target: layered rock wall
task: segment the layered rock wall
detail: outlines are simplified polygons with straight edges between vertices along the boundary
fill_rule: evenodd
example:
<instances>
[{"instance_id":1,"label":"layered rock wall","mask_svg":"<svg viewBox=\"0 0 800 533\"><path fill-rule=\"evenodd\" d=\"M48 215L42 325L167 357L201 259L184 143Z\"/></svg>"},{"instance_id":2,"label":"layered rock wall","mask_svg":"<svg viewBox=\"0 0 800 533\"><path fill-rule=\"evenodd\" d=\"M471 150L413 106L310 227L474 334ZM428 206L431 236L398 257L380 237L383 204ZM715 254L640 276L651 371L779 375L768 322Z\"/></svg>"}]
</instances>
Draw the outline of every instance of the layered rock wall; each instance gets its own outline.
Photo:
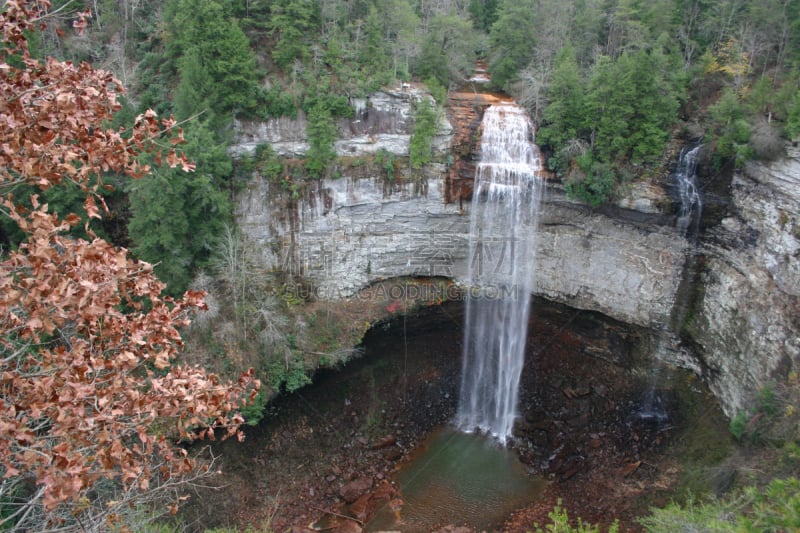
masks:
<instances>
[{"instance_id":1,"label":"layered rock wall","mask_svg":"<svg viewBox=\"0 0 800 533\"><path fill-rule=\"evenodd\" d=\"M428 92L413 85L407 85L378 92L366 98L355 98L350 101L355 116L351 119L342 119L337 122L338 139L333 146L338 156L356 156L375 153L381 150L398 155L407 155L411 135L413 131L414 104L422 98L434 101ZM263 121L235 121L235 141L230 149L234 155L253 154L258 146L268 144L277 154L287 157L302 157L309 148L306 116L299 110L297 118L282 117ZM452 129L446 118L442 116L438 135L431 141L434 152L440 153L449 149Z\"/></svg>"},{"instance_id":2,"label":"layered rock wall","mask_svg":"<svg viewBox=\"0 0 800 533\"><path fill-rule=\"evenodd\" d=\"M687 328L697 347L696 352L705 366L707 378L729 415L746 408L755 390L773 379L782 380L790 371L797 371L800 363L800 149L791 148L786 158L770 164L751 163L734 176L731 190L732 214L707 233L702 245L705 261L696 286L697 304L688 318Z\"/></svg>"},{"instance_id":3,"label":"layered rock wall","mask_svg":"<svg viewBox=\"0 0 800 533\"><path fill-rule=\"evenodd\" d=\"M417 276L442 276L466 283L469 265L495 269L500 268L507 252L504 242L491 245L474 257L469 257L469 202L462 207L444 202L443 166L433 165L422 180L387 183L382 178L363 179L345 178L321 181L301 199L288 205L284 194L262 178L255 179L241 199L238 216L241 227L250 239L258 243L267 265L295 272L308 278L322 298L344 298L377 281L394 277ZM577 308L602 312L616 319L642 326L658 327L667 322L682 271L686 241L674 229L651 223L632 223L592 212L580 204L568 201L560 190L550 189L543 204L537 241L537 294Z\"/></svg>"},{"instance_id":4,"label":"layered rock wall","mask_svg":"<svg viewBox=\"0 0 800 533\"><path fill-rule=\"evenodd\" d=\"M734 177L728 217L706 229L699 242L691 242L669 221L670 201L660 186L648 186L601 213L569 200L557 185L547 187L538 230L536 294L578 309L598 311L621 321L652 329L658 342L673 344L672 328L681 332L691 349L673 353L674 360L703 373L730 416L742 408L758 387L797 368L800 351L800 151L793 149L786 160L768 165L753 163ZM442 276L464 283L470 266L496 267L505 252L501 246L481 251L480 257L468 257L470 186L467 168L474 157L465 147L475 147L476 124L484 103L462 98L462 111L450 113L450 119L469 118L453 128L445 118L435 148L441 152L453 144L455 157L413 173L407 170L391 181L378 176L345 177L312 183L298 199L258 176L239 197L238 220L246 236L259 246L265 266L300 274L312 284L318 298L343 299L380 280L409 276ZM412 130L412 98L425 97L412 91L390 91L354 103L355 118L340 124L339 156L364 156L382 149L400 156L406 155ZM286 156L303 155L305 138L302 117L294 124L277 121L262 125L240 125L237 153L243 153L266 141Z\"/></svg>"}]
</instances>

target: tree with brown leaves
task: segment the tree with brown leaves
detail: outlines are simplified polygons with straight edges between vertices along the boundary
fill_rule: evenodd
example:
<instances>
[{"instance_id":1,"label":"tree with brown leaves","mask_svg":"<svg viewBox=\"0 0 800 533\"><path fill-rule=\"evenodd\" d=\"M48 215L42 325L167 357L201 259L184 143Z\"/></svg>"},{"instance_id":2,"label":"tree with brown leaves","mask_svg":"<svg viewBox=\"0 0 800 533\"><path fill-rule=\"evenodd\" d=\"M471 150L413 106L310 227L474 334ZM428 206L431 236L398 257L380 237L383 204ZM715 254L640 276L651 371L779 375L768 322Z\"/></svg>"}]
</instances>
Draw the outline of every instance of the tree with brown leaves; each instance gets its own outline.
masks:
<instances>
[{"instance_id":1,"label":"tree with brown leaves","mask_svg":"<svg viewBox=\"0 0 800 533\"><path fill-rule=\"evenodd\" d=\"M178 328L187 324L191 311L203 308L202 294L189 292L179 300L162 295L164 285L154 275L151 265L131 259L125 249L116 248L86 229L91 240L75 239L64 233L81 219L77 214L55 215L34 196L27 210L13 199L14 186L24 183L44 190L70 181L86 192L85 209L89 217L100 218L105 210L101 195L104 173L115 172L138 178L150 170L138 162L139 153L152 152L155 160L190 171L194 167L173 148L182 142L182 132L172 118L159 121L153 112L142 113L129 130L113 130L104 126L120 107L117 98L124 88L110 73L49 58L43 62L31 56L26 35L44 25L50 5L47 0L5 0L0 17L3 39L0 54L0 215L12 218L27 237L19 247L0 256L0 529L91 531L123 526L124 509L157 501L167 493L177 497L179 489L204 470L179 444L206 437L239 435L240 415L234 413L254 397L259 385L250 371L233 384L178 362L182 345ZM79 32L86 26L88 14L80 14L74 26Z\"/></svg>"}]
</instances>

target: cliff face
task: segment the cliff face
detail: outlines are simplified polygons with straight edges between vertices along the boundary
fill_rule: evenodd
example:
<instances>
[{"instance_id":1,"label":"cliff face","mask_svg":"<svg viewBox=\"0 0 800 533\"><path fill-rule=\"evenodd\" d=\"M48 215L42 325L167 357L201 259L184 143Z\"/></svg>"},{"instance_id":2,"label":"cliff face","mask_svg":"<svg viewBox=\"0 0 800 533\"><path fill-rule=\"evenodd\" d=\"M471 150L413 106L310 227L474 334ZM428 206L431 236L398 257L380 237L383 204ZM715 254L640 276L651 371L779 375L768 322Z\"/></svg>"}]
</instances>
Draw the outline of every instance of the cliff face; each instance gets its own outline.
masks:
<instances>
[{"instance_id":1,"label":"cliff face","mask_svg":"<svg viewBox=\"0 0 800 533\"><path fill-rule=\"evenodd\" d=\"M287 210L284 195L265 180L256 178L240 201L239 222L246 234L261 245L268 266L283 267L309 278L321 298L346 298L372 283L387 278L413 276L443 276L465 283L470 262L482 262L484 268L496 268L503 260L503 246L484 250L480 257L467 257L469 236L469 203L462 210L455 204L444 204L442 166L431 166L426 179L386 185L382 178L325 180ZM537 294L578 308L600 311L616 319L638 325L656 327L667 322L682 268L685 242L674 230L653 224L625 222L589 211L581 205L568 201L559 190L550 190L543 206L537 243Z\"/></svg>"},{"instance_id":2,"label":"cliff face","mask_svg":"<svg viewBox=\"0 0 800 533\"><path fill-rule=\"evenodd\" d=\"M705 264L696 277L697 300L687 327L691 339L698 344L696 351L704 365L707 378L729 415L747 406L748 395L771 379L783 379L790 371L797 371L800 360L800 149L791 148L786 158L770 164L751 163L734 176L731 190L732 214L708 232L702 243Z\"/></svg>"},{"instance_id":3,"label":"cliff face","mask_svg":"<svg viewBox=\"0 0 800 533\"><path fill-rule=\"evenodd\" d=\"M674 210L663 186L634 187L629 197L601 212L567 199L561 189L552 183L546 191L537 234L537 295L580 309L599 311L615 319L651 329L659 344L675 346L674 326L691 348L669 352L666 357L702 372L730 415L737 412L757 386L796 367L800 350L799 312L800 256L800 153L796 149L788 160L770 165L751 164L733 180L731 215L706 231L700 243L690 243L667 215ZM318 297L333 300L349 297L373 283L390 278L443 276L464 283L470 263L502 261L503 249L485 250L480 257L469 257L469 189L466 167L475 156L463 147L475 145L473 124L485 103L478 103L465 111L448 113L455 126L443 119L438 150L454 145L447 164L433 164L412 176L409 171L391 181L378 177L347 177L316 182L295 200L279 187L257 176L239 197L238 221L245 234L260 247L265 266L295 272L311 282ZM369 155L377 145L396 155L406 155L411 129L409 96L402 92L355 103L357 115L350 125L341 124L342 138L336 145L340 155ZM254 140L246 128L240 130L240 153ZM282 138L258 137L258 141L281 146Z\"/></svg>"},{"instance_id":4,"label":"cliff face","mask_svg":"<svg viewBox=\"0 0 800 533\"><path fill-rule=\"evenodd\" d=\"M414 102L424 98L434 102L429 93L414 86L408 85L376 93L367 98L355 98L350 101L355 118L338 120L338 138L334 146L337 156L355 156L375 153L381 150L396 154L407 154L413 126ZM236 121L234 125L236 140L231 149L234 155L253 154L259 145L268 143L277 154L288 157L301 157L309 148L306 117L301 110L296 118L282 117L263 122L253 121ZM449 122L444 117L440 123L439 134L431 141L434 152L440 153L449 149L452 130Z\"/></svg>"}]
</instances>

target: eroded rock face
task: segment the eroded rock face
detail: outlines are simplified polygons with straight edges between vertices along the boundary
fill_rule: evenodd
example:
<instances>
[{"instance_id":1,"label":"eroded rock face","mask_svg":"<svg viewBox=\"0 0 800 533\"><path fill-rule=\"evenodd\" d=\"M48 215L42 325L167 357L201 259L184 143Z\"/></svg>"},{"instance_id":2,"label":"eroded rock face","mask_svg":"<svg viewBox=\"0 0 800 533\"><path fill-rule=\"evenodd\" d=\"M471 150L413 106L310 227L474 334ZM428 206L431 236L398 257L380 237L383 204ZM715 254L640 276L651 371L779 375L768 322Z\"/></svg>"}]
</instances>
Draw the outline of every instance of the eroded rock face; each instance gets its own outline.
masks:
<instances>
[{"instance_id":1,"label":"eroded rock face","mask_svg":"<svg viewBox=\"0 0 800 533\"><path fill-rule=\"evenodd\" d=\"M293 203L264 179L255 179L240 200L238 219L245 233L261 246L267 266L284 268L307 277L314 285L318 297L329 299L345 298L376 281L395 277L416 276L441 276L465 283L470 263L488 268L498 267L504 258L503 242L494 249L483 250L482 257L469 257L469 205L444 204L442 166L431 165L422 179L387 182L381 178L324 180L305 197ZM656 327L667 322L681 274L687 241L672 228L649 222L629 222L594 212L565 198L563 192L551 188L542 207L537 245L537 294L577 308L603 312L609 316L635 325Z\"/></svg>"},{"instance_id":2,"label":"eroded rock face","mask_svg":"<svg viewBox=\"0 0 800 533\"><path fill-rule=\"evenodd\" d=\"M265 180L256 177L240 200L238 220L245 234L260 246L266 266L282 268L306 277L313 283L316 297L335 300L352 296L360 289L382 279L409 276L442 276L462 280L465 276L469 217L459 213L456 206L443 203L442 165L430 165L423 177L390 182L378 177L366 179L345 178L321 181L300 200L289 203L282 192Z\"/></svg>"},{"instance_id":3,"label":"eroded rock face","mask_svg":"<svg viewBox=\"0 0 800 533\"><path fill-rule=\"evenodd\" d=\"M719 397L729 416L745 408L753 392L772 378L783 378L800 364L800 150L793 148L785 159L769 164L751 163L734 176L732 187L733 213L709 233L702 246L707 257L704 274L700 278L700 299L692 322L686 325L694 341L698 343L711 387Z\"/></svg>"},{"instance_id":4,"label":"eroded rock face","mask_svg":"<svg viewBox=\"0 0 800 533\"><path fill-rule=\"evenodd\" d=\"M338 156L359 156L373 154L381 150L400 156L407 156L414 123L414 103L424 98L433 103L431 95L423 89L409 85L375 93L366 98L353 98L350 103L354 114L353 119L342 119L337 123L339 138L333 145ZM302 157L309 148L306 116L299 110L297 118L282 117L265 121L235 121L235 140L230 149L233 155L254 154L258 145L269 144L277 154L287 157ZM439 132L432 140L432 148L435 153L441 153L449 148L452 131L450 124L444 116L440 120Z\"/></svg>"},{"instance_id":5,"label":"eroded rock face","mask_svg":"<svg viewBox=\"0 0 800 533\"><path fill-rule=\"evenodd\" d=\"M563 192L551 189L545 200L541 216L538 238L536 293L551 300L577 308L598 311L616 319L633 324L660 329L662 325L667 323L674 303L688 244L680 232L668 225L662 225L656 220L627 220L594 211L581 204L567 200Z\"/></svg>"}]
</instances>

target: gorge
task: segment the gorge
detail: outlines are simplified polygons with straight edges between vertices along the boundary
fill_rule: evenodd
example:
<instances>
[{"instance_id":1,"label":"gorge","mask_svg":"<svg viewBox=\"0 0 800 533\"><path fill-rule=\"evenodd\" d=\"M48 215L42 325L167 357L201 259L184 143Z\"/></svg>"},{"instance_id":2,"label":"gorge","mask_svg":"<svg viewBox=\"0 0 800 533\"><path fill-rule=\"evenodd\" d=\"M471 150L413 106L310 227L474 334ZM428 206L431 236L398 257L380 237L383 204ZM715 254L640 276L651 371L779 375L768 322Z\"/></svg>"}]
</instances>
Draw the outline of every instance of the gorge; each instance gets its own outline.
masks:
<instances>
[{"instance_id":1,"label":"gorge","mask_svg":"<svg viewBox=\"0 0 800 533\"><path fill-rule=\"evenodd\" d=\"M800 3L791 0L639 1L577 0L163 0L4 1L0 53L0 273L3 337L0 347L0 531L119 531L217 533L569 532L792 531L800 529L800 88Z\"/></svg>"},{"instance_id":2,"label":"gorge","mask_svg":"<svg viewBox=\"0 0 800 533\"><path fill-rule=\"evenodd\" d=\"M704 184L707 205L700 222L699 254L705 257L698 271L683 271L689 242L675 225L677 201L667 194L667 177L653 185L631 184L630 193L614 206L596 210L567 198L558 183L547 183L539 219L540 229L536 243L537 273L534 294L579 309L596 311L623 322L665 333L667 340L659 359L693 369L709 382L730 417L745 406L750 395L774 375L785 375L794 367L798 352L797 302L798 204L797 189L800 152L789 146L787 158L773 164L750 163L728 183L717 181ZM471 151L462 157L459 139L473 135L487 101L481 96L470 98L451 94L450 116L467 108L464 121L443 121L434 150L443 155L452 139L456 161L448 166L436 162L412 175L390 182L379 176L326 179L313 183L288 215L280 210L286 203L283 192L256 175L240 198L237 220L247 236L258 245L265 265L290 267L310 279L316 295L325 299L346 299L379 280L441 276L463 284L468 278L469 203L451 198L460 162L471 159ZM365 109L372 122L370 134L354 134L342 127L337 150L354 155L369 136L378 144L398 139L401 118L409 116L412 96L424 94L417 89L409 93L380 93ZM693 293L685 323L670 325L676 295ZM250 146L275 139L245 124L240 127L240 138ZM303 124L301 120L289 128L294 136L302 135Z\"/></svg>"},{"instance_id":3,"label":"gorge","mask_svg":"<svg viewBox=\"0 0 800 533\"><path fill-rule=\"evenodd\" d=\"M701 176L704 211L681 201L681 185L672 174L649 183L634 182L616 204L596 210L568 198L559 182L545 180L535 242L536 274L531 293L544 306L559 306L560 324L551 335L592 324L580 351L593 362L570 367L566 378L557 378L559 396L603 398L610 384L581 386L574 381L585 365L610 364L634 375L651 374L653 365L686 368L705 381L729 418L745 408L759 387L792 371L798 356L797 296L798 202L800 151L788 146L786 159L772 164L750 163L729 181ZM479 166L479 127L485 111L498 102L495 96L472 93L452 93L432 148L440 159L418 170L404 169L392 180L354 166L342 168L343 177L310 183L299 198L292 199L267 179L255 176L239 197L238 222L250 241L256 243L265 265L288 269L308 280L314 298L343 303L376 294L364 291L390 282L396 291L378 292L390 318L399 305L413 291L416 295L428 280L449 280L456 287L471 287L470 269L476 253L470 247L470 216L480 207L481 190L473 192L472 181ZM407 148L411 132L408 122L415 99L430 98L422 87L387 90L358 104L357 125L342 121L336 148L340 158L370 157L382 149L401 156ZM294 121L239 125L239 154L265 142L289 155L303 142L303 116ZM583 446L560 448L552 443L542 449L562 450L548 458L529 457L560 478L568 479L589 465ZM458 393L446 383L458 375L445 372L449 379L425 381L450 391L423 405L441 405L433 427L457 415L451 399ZM536 405L546 401L528 399L516 431L539 424ZM583 434L587 414L558 407L570 416L551 427L570 422ZM625 405L650 385L621 385L626 392L613 404ZM431 299L462 300L461 291L448 289ZM525 364L533 367L532 352L541 357L541 350L528 347ZM423 392L404 388L403 401ZM456 331L456 319L438 325ZM621 434L631 430L622 414L621 425ZM536 428L523 441L537 442ZM650 444L661 439L644 431ZM659 370L659 379L674 383L666 374ZM544 440L557 444L561 439L551 436ZM641 459L619 459L632 465Z\"/></svg>"}]
</instances>

